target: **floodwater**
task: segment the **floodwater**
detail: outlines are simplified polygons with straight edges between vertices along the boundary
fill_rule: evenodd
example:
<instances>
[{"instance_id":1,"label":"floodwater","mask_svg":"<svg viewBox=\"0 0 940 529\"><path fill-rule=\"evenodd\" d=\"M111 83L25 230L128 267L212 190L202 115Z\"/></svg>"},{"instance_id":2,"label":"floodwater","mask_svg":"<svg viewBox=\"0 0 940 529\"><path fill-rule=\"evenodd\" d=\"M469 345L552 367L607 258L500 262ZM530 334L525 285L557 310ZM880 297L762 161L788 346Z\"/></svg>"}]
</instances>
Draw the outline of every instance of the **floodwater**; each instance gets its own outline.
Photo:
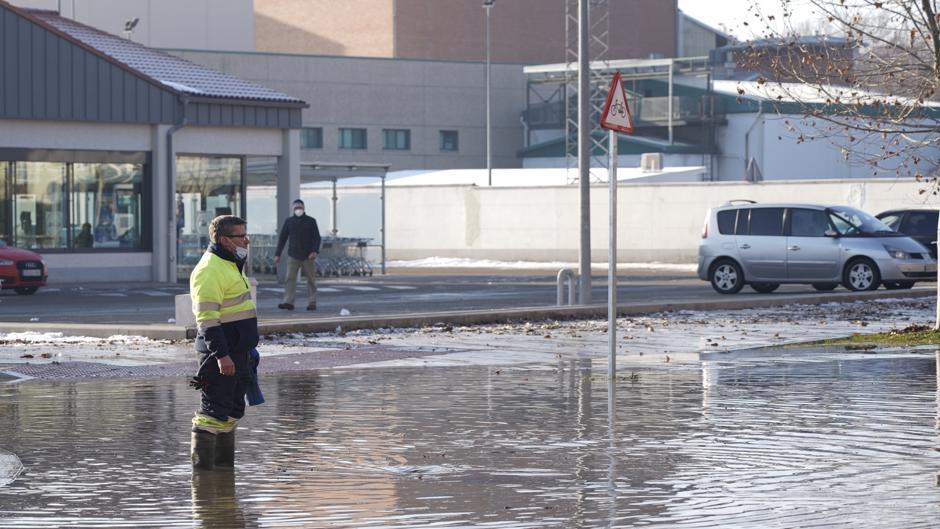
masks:
<instances>
[{"instance_id":1,"label":"floodwater","mask_svg":"<svg viewBox=\"0 0 940 529\"><path fill-rule=\"evenodd\" d=\"M445 527L452 528L643 527L686 528L863 527L897 528L936 527L940 514L936 368L932 353L816 355L802 350L783 357L739 358L686 365L622 366L615 387L613 421L608 414L608 378L600 363L576 359L523 367L395 368L276 374L262 379L267 403L251 409L239 430L237 470L192 475L188 462L188 422L197 396L182 380L166 379L45 384L0 384L0 527Z\"/></svg>"}]
</instances>

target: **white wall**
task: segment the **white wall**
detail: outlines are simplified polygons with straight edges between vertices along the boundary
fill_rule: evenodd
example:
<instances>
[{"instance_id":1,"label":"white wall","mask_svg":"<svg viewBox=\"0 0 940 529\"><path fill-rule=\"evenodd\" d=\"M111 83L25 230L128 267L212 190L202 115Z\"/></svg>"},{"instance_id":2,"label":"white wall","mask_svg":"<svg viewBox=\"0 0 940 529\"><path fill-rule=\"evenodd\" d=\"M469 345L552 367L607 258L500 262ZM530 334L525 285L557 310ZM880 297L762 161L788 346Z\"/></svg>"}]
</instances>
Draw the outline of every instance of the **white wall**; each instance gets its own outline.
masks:
<instances>
[{"instance_id":1,"label":"white wall","mask_svg":"<svg viewBox=\"0 0 940 529\"><path fill-rule=\"evenodd\" d=\"M517 260L551 260L576 261L578 257L579 231L578 189L572 186L536 188L491 188L468 186L427 186L423 187L389 187L388 192L388 259L412 259L437 256ZM760 202L803 202L847 204L875 213L894 207L940 205L937 198L926 199L913 180L884 179L859 181L846 180L769 182L757 184L724 182L623 185L619 188L618 257L621 262L650 261L694 263L704 218L708 208L720 205L730 199L751 199ZM607 233L607 187L594 186L591 193L592 253L596 261L606 261Z\"/></svg>"},{"instance_id":2,"label":"white wall","mask_svg":"<svg viewBox=\"0 0 940 529\"><path fill-rule=\"evenodd\" d=\"M255 32L253 0L11 0L12 4L22 7L52 10L58 10L63 16L123 38L125 22L134 18L140 19L131 36L133 41L152 47L166 47L226 51L255 51Z\"/></svg>"}]
</instances>

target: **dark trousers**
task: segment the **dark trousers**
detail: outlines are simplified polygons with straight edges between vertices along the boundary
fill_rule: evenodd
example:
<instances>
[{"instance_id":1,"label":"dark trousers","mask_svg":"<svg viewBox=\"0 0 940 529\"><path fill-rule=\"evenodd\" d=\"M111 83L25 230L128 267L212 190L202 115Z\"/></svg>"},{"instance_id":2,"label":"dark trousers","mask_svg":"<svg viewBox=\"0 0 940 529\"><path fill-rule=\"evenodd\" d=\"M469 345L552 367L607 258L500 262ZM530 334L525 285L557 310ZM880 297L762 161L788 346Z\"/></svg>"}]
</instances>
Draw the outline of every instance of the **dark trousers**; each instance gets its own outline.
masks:
<instances>
[{"instance_id":1,"label":"dark trousers","mask_svg":"<svg viewBox=\"0 0 940 529\"><path fill-rule=\"evenodd\" d=\"M248 387L251 382L251 375L247 352L229 354L235 365L235 374L231 376L224 376L220 373L217 360L204 353L199 354L200 367L199 376L206 382L201 392L200 414L210 416L223 421L231 417L237 419L243 418L245 411L245 395Z\"/></svg>"}]
</instances>

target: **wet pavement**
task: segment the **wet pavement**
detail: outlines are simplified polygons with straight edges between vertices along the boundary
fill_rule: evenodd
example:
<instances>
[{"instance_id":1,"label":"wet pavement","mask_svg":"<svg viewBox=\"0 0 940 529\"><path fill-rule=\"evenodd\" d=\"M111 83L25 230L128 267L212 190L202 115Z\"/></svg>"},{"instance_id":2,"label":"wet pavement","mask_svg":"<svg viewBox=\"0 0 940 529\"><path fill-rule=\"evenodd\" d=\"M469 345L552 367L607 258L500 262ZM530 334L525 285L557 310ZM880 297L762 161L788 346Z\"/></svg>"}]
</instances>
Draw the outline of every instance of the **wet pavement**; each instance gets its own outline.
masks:
<instances>
[{"instance_id":1,"label":"wet pavement","mask_svg":"<svg viewBox=\"0 0 940 529\"><path fill-rule=\"evenodd\" d=\"M935 527L940 511L937 368L933 349L857 350L776 345L929 323L934 314L933 301L918 299L727 311L665 313L618 319L618 374L611 394L606 368L606 321L550 321L466 327L443 324L424 328L266 336L262 344L262 386L267 403L250 409L238 432L238 468L193 476L188 462L189 420L199 396L184 383L192 368L190 344L115 337L106 340L10 334L0 336L0 457L0 528L73 527L463 527L470 528L617 527L758 528L795 527Z\"/></svg>"},{"instance_id":2,"label":"wet pavement","mask_svg":"<svg viewBox=\"0 0 940 529\"><path fill-rule=\"evenodd\" d=\"M0 492L0 527L499 527L862 527L935 527L940 511L940 490L934 483L940 463L936 425L938 406L934 352L899 351L883 353L795 349L698 363L624 364L614 385L614 414L608 414L609 381L602 358L580 356L513 366L341 369L272 374L262 378L267 403L251 409L239 428L238 470L192 476L188 462L188 422L198 395L177 379L114 380L101 382L53 382L0 385ZM19 460L25 470L9 483Z\"/></svg>"}]
</instances>

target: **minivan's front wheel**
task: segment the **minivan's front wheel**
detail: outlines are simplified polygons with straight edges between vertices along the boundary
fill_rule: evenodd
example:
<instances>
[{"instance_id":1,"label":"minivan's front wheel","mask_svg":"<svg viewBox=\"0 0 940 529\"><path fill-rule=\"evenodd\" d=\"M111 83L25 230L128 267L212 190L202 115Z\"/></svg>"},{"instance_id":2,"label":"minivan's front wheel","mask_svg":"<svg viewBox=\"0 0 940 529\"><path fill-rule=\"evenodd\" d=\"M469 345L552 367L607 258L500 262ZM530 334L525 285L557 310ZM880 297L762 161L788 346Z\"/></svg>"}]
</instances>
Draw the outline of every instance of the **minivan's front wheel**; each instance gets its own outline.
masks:
<instances>
[{"instance_id":1,"label":"minivan's front wheel","mask_svg":"<svg viewBox=\"0 0 940 529\"><path fill-rule=\"evenodd\" d=\"M710 281L713 289L720 294L734 294L739 292L744 286L744 280L743 273L739 265L735 261L728 259L722 259L713 265L710 275Z\"/></svg>"},{"instance_id":2,"label":"minivan's front wheel","mask_svg":"<svg viewBox=\"0 0 940 529\"><path fill-rule=\"evenodd\" d=\"M868 291L877 289L880 284L880 273L874 262L867 258L855 258L848 263L845 268L843 274L843 285L848 289L854 291Z\"/></svg>"}]
</instances>

